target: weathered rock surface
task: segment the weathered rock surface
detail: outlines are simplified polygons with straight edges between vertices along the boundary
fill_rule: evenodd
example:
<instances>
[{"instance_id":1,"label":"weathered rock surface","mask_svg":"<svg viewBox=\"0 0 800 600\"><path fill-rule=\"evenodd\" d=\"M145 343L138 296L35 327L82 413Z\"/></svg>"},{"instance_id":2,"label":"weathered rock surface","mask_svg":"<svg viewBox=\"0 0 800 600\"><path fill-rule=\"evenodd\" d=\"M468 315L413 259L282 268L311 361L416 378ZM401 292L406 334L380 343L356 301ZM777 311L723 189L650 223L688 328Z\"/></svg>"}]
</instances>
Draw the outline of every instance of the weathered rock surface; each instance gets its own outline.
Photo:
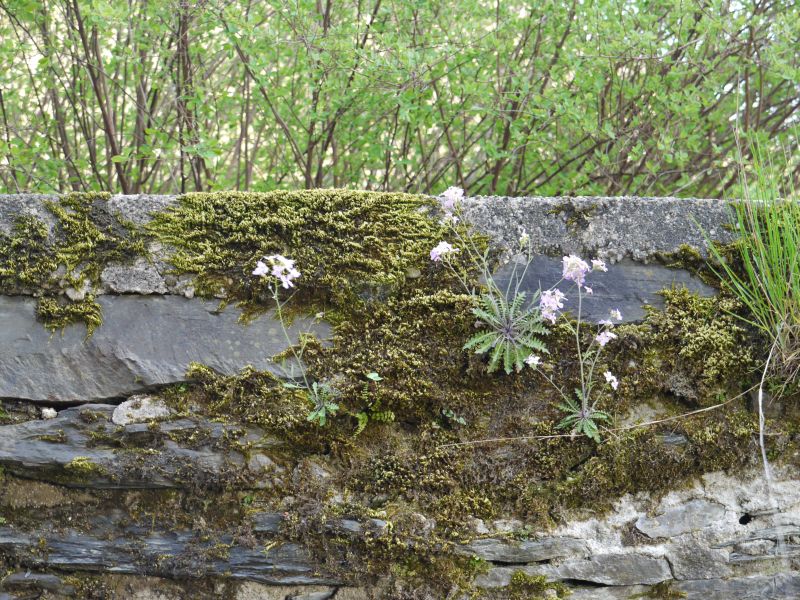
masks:
<instances>
[{"instance_id":1,"label":"weathered rock surface","mask_svg":"<svg viewBox=\"0 0 800 600\"><path fill-rule=\"evenodd\" d=\"M800 575L796 573L780 573L770 576L759 576L714 580L704 580L680 582L675 585L674 589L685 594L688 599L717 600L792 600L800 598Z\"/></svg>"},{"instance_id":2,"label":"weathered rock surface","mask_svg":"<svg viewBox=\"0 0 800 600\"><path fill-rule=\"evenodd\" d=\"M489 562L516 564L547 561L556 558L579 556L586 556L590 553L586 542L580 539L564 537L550 537L537 540L513 541L488 538L476 540L458 548L459 553L478 557Z\"/></svg>"},{"instance_id":3,"label":"weathered rock surface","mask_svg":"<svg viewBox=\"0 0 800 600\"><path fill-rule=\"evenodd\" d=\"M722 518L726 511L724 505L699 499L690 501L678 507L669 510L655 517L642 517L637 520L636 527L639 531L651 538L670 537L697 530L707 527Z\"/></svg>"},{"instance_id":4,"label":"weathered rock surface","mask_svg":"<svg viewBox=\"0 0 800 600\"><path fill-rule=\"evenodd\" d=\"M590 295L584 294L581 305L581 317L583 321L595 322L609 318L610 311L616 309L621 311L624 323L642 320L646 313L643 307L647 305L660 309L664 307L664 299L658 292L674 287L684 287L703 296L715 295L715 290L685 270L671 268L658 264L644 265L625 258L619 263L608 265L608 272L589 273L585 282L594 292ZM509 281L519 282L519 289L528 293L530 298L538 291L550 288L562 280L562 268L561 257L535 256L526 271L524 264L507 263L493 276L501 289L505 289ZM577 316L578 300L574 287L563 284L559 286L567 295L563 309Z\"/></svg>"},{"instance_id":5,"label":"weathered rock surface","mask_svg":"<svg viewBox=\"0 0 800 600\"><path fill-rule=\"evenodd\" d=\"M152 396L144 395L136 395L130 397L115 408L112 415L112 420L115 425L125 426L134 423L146 422L158 419L163 419L169 417L172 413L168 406L161 400Z\"/></svg>"},{"instance_id":6,"label":"weathered rock surface","mask_svg":"<svg viewBox=\"0 0 800 600\"><path fill-rule=\"evenodd\" d=\"M88 339L84 325L71 325L62 332L50 333L35 318L35 300L29 298L0 296L0 319L4 323L0 333L0 397L45 401L50 403L98 401L137 393L154 386L185 381L187 368L192 361L202 363L224 374L234 374L247 365L279 374L284 372L268 358L286 349L287 343L278 322L267 314L246 325L237 322L241 312L232 306L220 312L216 302L172 296L100 296L104 322ZM324 339L330 334L328 325L299 317L288 329L293 340L302 332L309 331Z\"/></svg>"},{"instance_id":7,"label":"weathered rock surface","mask_svg":"<svg viewBox=\"0 0 800 600\"><path fill-rule=\"evenodd\" d=\"M685 244L703 252L706 247L705 232L710 238L724 243L732 240L733 234L726 226L732 221L728 202L717 200L674 198L627 197L604 197L472 197L463 201L463 217L500 246L511 249L517 248L521 230L527 230L534 251L557 256L573 253L596 256L617 261L625 257L640 261L647 261L658 255L676 252Z\"/></svg>"},{"instance_id":8,"label":"weathered rock surface","mask_svg":"<svg viewBox=\"0 0 800 600\"><path fill-rule=\"evenodd\" d=\"M257 430L246 431L198 417L189 417L158 423L154 428L147 423L134 423L117 427L111 420L115 407L111 405L90 404L61 410L55 419L30 421L15 425L0 426L0 466L17 475L79 487L130 489L135 488L164 488L194 486L213 487L236 481L245 486L253 474L247 468L244 457L235 444L237 439L251 439L261 437ZM279 482L279 469L274 469L272 473L258 472L259 483L272 478ZM147 452L137 451L147 447Z\"/></svg>"},{"instance_id":9,"label":"weathered rock surface","mask_svg":"<svg viewBox=\"0 0 800 600\"><path fill-rule=\"evenodd\" d=\"M600 554L585 560L579 560L571 559L554 568L552 573L560 579L583 581L605 585L635 585L640 584L653 585L673 578L667 560L660 558L655 558L639 554Z\"/></svg>"},{"instance_id":10,"label":"weathered rock surface","mask_svg":"<svg viewBox=\"0 0 800 600\"><path fill-rule=\"evenodd\" d=\"M164 531L147 527L127 526L117 533L117 528L86 533L72 530L58 531L50 529L22 532L6 527L0 527L0 549L5 557L28 567L151 575L175 578L193 578L216 575L274 584L329 585L339 583L336 579L322 573L308 552L297 544L288 543L276 545L265 552L262 545L250 547L239 544L228 535L213 539L187 531Z\"/></svg>"}]
</instances>

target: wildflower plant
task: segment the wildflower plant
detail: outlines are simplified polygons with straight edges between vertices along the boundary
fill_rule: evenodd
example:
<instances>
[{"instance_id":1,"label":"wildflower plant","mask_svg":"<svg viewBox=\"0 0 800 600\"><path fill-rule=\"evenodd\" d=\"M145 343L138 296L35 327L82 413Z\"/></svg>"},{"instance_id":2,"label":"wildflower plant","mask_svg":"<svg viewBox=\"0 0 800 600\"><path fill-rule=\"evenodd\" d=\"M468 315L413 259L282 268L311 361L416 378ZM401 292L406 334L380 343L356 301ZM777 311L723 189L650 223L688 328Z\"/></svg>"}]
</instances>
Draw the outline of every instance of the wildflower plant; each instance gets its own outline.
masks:
<instances>
[{"instance_id":1,"label":"wildflower plant","mask_svg":"<svg viewBox=\"0 0 800 600\"><path fill-rule=\"evenodd\" d=\"M479 306L473 309L473 313L478 319L481 330L467 341L464 348L479 354L489 354L488 372L494 372L502 364L504 371L508 374L514 370L520 371L524 368L526 359L534 352L547 353L546 348L540 337L547 334L548 330L543 324L541 312L531 308L535 305L536 297L530 303L526 301L526 292L518 292L509 302L505 295L496 291L480 295Z\"/></svg>"},{"instance_id":2,"label":"wildflower plant","mask_svg":"<svg viewBox=\"0 0 800 600\"><path fill-rule=\"evenodd\" d=\"M292 381L284 383L285 388L298 389L304 392L312 407L307 417L308 421L315 422L320 426L324 426L330 418L335 415L340 407L335 401L339 394L337 390L328 384L309 380L302 366L302 357L305 346L302 339L298 349L288 334L284 312L284 308L290 299L281 300L280 290L294 288L294 281L302 275L295 267L295 261L277 254L264 257L257 262L252 274L266 279L268 288L275 303L277 318L288 344L290 350L300 367L302 383Z\"/></svg>"},{"instance_id":3,"label":"wildflower plant","mask_svg":"<svg viewBox=\"0 0 800 600\"><path fill-rule=\"evenodd\" d=\"M609 414L596 408L600 395L596 393L597 389L595 373L599 358L606 345L618 337L613 331L614 321L622 320L622 313L617 309L611 310L608 318L602 320L597 324L598 329L588 346L583 347L581 334L582 316L583 295L592 293L591 288L586 285L586 276L592 272L607 271L605 263L599 259L591 259L591 265L576 255L569 255L562 258L562 281L573 282L578 298L577 318L574 324L569 321L564 321L566 326L575 339L577 355L580 371L580 386L573 389L574 396L569 394L550 377L542 368L542 362L539 356L533 355L526 359L526 363L543 375L548 382L557 390L561 397L558 408L567 414L558 425L558 429L570 429L573 435L583 434L598 443L600 439L598 422L611 420ZM555 287L543 293L540 302L542 312L551 322L555 322L558 312L563 306L566 295ZM604 371L605 384L616 392L619 384L618 379L609 371Z\"/></svg>"},{"instance_id":4,"label":"wildflower plant","mask_svg":"<svg viewBox=\"0 0 800 600\"><path fill-rule=\"evenodd\" d=\"M442 194L441 207L445 215L442 223L449 225L459 245L455 246L448 241L442 241L430 251L431 261L448 266L458 278L469 295L476 299L476 305L473 309L479 331L465 343L464 349L488 356L488 373L496 372L501 366L507 375L525 368L525 359L533 352L546 353L547 349L541 338L549 333L543 322L543 316L539 306L539 293L530 297L518 288L522 278L516 278L516 264L508 285L505 290L501 289L492 276L488 264L487 253L479 251L471 238L462 235L457 225L460 221L457 212L464 194L461 189L451 187ZM480 268L485 290L479 293L452 264L451 259L463 249ZM521 250L530 250L530 240L524 230L519 241ZM516 281L516 286L512 289L512 281Z\"/></svg>"},{"instance_id":5,"label":"wildflower plant","mask_svg":"<svg viewBox=\"0 0 800 600\"><path fill-rule=\"evenodd\" d=\"M593 289L585 284L589 273L608 271L605 262L597 257L588 261L574 254L562 257L562 279L552 288L538 292L529 298L520 285L532 260L530 237L524 229L520 230L518 249L528 256L524 269L518 277L516 261L507 288L502 291L491 275L486 252L480 252L468 237L463 236L457 228L459 204L465 195L459 188L450 188L439 198L444 215L443 223L450 225L458 247L444 240L431 250L431 261L453 267L449 259L463 248L481 269L486 289L479 294L455 268L451 269L477 304L473 311L480 331L467 341L464 348L488 356L488 373L502 368L508 374L521 371L526 365L538 371L558 392L561 398L558 408L567 414L557 426L562 429L570 429L573 435L582 434L595 441L600 441L598 422L610 420L609 414L596 408L602 396L598 393L595 372L601 353L618 336L613 332L614 322L622 319L622 313L616 309L598 324L598 329L588 346L583 347L581 332L583 295L592 295ZM547 374L542 355L549 353L541 338L549 333L547 322L554 324L563 308L567 295L557 287L563 282L572 282L578 297L577 321L565 323L575 339L578 362L580 367L580 384L570 395ZM620 381L609 371L604 372L605 384L614 392Z\"/></svg>"}]
</instances>

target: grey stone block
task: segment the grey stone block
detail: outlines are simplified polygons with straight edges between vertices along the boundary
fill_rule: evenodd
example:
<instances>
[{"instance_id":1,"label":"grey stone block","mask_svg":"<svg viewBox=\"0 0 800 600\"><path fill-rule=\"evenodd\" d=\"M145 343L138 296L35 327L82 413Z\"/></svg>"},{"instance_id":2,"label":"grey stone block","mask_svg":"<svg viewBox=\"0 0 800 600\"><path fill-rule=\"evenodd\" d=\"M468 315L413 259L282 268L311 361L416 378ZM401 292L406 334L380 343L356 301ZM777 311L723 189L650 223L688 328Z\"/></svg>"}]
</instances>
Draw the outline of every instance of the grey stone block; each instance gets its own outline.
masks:
<instances>
[{"instance_id":1,"label":"grey stone block","mask_svg":"<svg viewBox=\"0 0 800 600\"><path fill-rule=\"evenodd\" d=\"M458 552L464 555L473 555L490 562L516 564L546 561L552 559L579 556L584 557L590 553L585 541L576 538L562 537L552 537L535 540L516 541L490 538L475 540L457 549Z\"/></svg>"},{"instance_id":2,"label":"grey stone block","mask_svg":"<svg viewBox=\"0 0 800 600\"><path fill-rule=\"evenodd\" d=\"M52 403L100 401L146 391L154 386L185 381L187 368L192 361L202 363L223 374L234 374L247 365L279 374L284 374L269 358L287 348L287 342L277 321L267 313L246 326L238 322L239 310L231 306L220 312L216 302L172 296L100 296L104 322L88 339L84 325L71 325L62 332L50 333L36 319L34 298L0 296L0 318L4 324L0 332L0 397L44 401ZM325 339L330 333L329 325L299 317L288 329L293 340L303 330Z\"/></svg>"},{"instance_id":3,"label":"grey stone block","mask_svg":"<svg viewBox=\"0 0 800 600\"><path fill-rule=\"evenodd\" d=\"M650 538L670 537L697 530L707 527L722 518L725 513L725 508L720 504L699 499L694 499L654 517L640 517L636 523L636 528Z\"/></svg>"}]
</instances>

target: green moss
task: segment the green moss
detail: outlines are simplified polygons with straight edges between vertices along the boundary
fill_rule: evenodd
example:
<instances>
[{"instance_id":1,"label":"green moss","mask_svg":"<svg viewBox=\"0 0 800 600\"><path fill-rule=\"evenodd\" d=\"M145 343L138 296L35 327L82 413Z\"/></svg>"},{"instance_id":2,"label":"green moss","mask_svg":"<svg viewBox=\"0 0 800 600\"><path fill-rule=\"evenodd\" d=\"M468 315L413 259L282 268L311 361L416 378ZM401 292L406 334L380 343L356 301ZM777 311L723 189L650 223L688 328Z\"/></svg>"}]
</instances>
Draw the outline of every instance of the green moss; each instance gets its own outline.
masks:
<instances>
[{"instance_id":1,"label":"green moss","mask_svg":"<svg viewBox=\"0 0 800 600\"><path fill-rule=\"evenodd\" d=\"M91 461L88 457L79 456L72 459L64 468L70 475L86 479L98 476L103 476L106 474L106 470L102 467Z\"/></svg>"},{"instance_id":2,"label":"green moss","mask_svg":"<svg viewBox=\"0 0 800 600\"><path fill-rule=\"evenodd\" d=\"M63 328L72 323L84 322L90 335L101 322L100 306L89 291L98 284L103 267L110 262L125 262L146 254L144 239L133 225L109 214L104 205L111 195L106 193L75 193L62 196L54 201L45 201L45 207L56 217L52 235L46 224L34 216L22 215L15 220L10 234L0 234L0 291L17 293L21 290L34 290L43 296L39 302L37 313L47 327L54 330ZM85 297L71 302L59 294L68 287L84 292Z\"/></svg>"},{"instance_id":3,"label":"green moss","mask_svg":"<svg viewBox=\"0 0 800 600\"><path fill-rule=\"evenodd\" d=\"M100 306L93 295L87 295L83 300L71 302L51 297L41 298L37 306L37 316L47 328L53 331L61 330L73 323L84 323L87 329L87 337L92 335L94 331L102 322L102 311Z\"/></svg>"},{"instance_id":4,"label":"green moss","mask_svg":"<svg viewBox=\"0 0 800 600\"><path fill-rule=\"evenodd\" d=\"M546 598L566 598L570 593L567 587L563 584L556 582L548 582L545 576L531 576L520 570L513 573L510 584L507 588L508 595L509 600L543 600ZM546 593L551 590L550 594Z\"/></svg>"},{"instance_id":5,"label":"green moss","mask_svg":"<svg viewBox=\"0 0 800 600\"><path fill-rule=\"evenodd\" d=\"M63 430L60 429L55 432L51 434L45 434L37 436L37 439L48 442L53 443L65 443L67 440L66 436Z\"/></svg>"},{"instance_id":6,"label":"green moss","mask_svg":"<svg viewBox=\"0 0 800 600\"><path fill-rule=\"evenodd\" d=\"M666 305L663 311L650 311L643 333L642 348L658 349L658 356L651 353L649 358L658 362L651 367L662 373L671 373L672 381L663 382L676 395L703 405L715 403L718 395L738 388L755 366L752 350L753 339L734 314L741 311L741 305L735 300L726 296L703 298L683 288L662 291ZM647 371L651 365L643 365Z\"/></svg>"},{"instance_id":7,"label":"green moss","mask_svg":"<svg viewBox=\"0 0 800 600\"><path fill-rule=\"evenodd\" d=\"M332 304L341 308L365 298L389 294L426 266L428 252L442 237L444 228L424 214L431 201L423 196L342 190L310 190L297 192L243 193L195 193L182 196L177 206L157 216L148 227L156 238L175 247L177 251L171 260L177 272L196 275L200 293L220 294L243 301L264 299L264 281L251 275L256 261L265 255L279 253L294 259L303 274L297 281L299 288L324 307Z\"/></svg>"},{"instance_id":8,"label":"green moss","mask_svg":"<svg viewBox=\"0 0 800 600\"><path fill-rule=\"evenodd\" d=\"M57 263L67 268L67 278L71 280L74 287L79 287L85 280L96 284L104 265L110 262L125 262L146 254L144 239L132 224L110 214L103 205L111 196L107 193L72 193L60 197L57 201L44 203L57 218L55 255Z\"/></svg>"},{"instance_id":9,"label":"green moss","mask_svg":"<svg viewBox=\"0 0 800 600\"><path fill-rule=\"evenodd\" d=\"M37 289L46 285L58 265L55 255L50 245L48 228L42 221L31 215L21 215L14 221L10 235L0 232L0 289L12 291L19 287Z\"/></svg>"}]
</instances>

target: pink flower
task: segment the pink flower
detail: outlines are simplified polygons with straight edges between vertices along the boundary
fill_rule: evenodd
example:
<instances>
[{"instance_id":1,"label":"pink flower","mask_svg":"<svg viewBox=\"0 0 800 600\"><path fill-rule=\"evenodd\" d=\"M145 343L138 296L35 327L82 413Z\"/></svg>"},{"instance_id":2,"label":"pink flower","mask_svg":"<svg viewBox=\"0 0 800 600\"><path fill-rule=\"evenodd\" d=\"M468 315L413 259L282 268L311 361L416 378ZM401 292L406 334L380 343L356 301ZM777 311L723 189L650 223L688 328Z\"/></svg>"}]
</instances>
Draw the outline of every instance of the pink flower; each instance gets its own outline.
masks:
<instances>
[{"instance_id":1,"label":"pink flower","mask_svg":"<svg viewBox=\"0 0 800 600\"><path fill-rule=\"evenodd\" d=\"M614 326L614 323L609 319L603 319L598 322L598 324L603 326L612 327Z\"/></svg>"},{"instance_id":2,"label":"pink flower","mask_svg":"<svg viewBox=\"0 0 800 600\"><path fill-rule=\"evenodd\" d=\"M266 265L263 261L258 261L256 268L253 272L253 275L262 276L269 274L278 279L281 283L282 287L287 288L294 287L293 280L301 276L300 272L294 267L295 261L287 258L281 255L264 256L264 260L271 263L271 268Z\"/></svg>"},{"instance_id":3,"label":"pink flower","mask_svg":"<svg viewBox=\"0 0 800 600\"><path fill-rule=\"evenodd\" d=\"M431 260L436 262L441 261L442 257L446 256L449 254L459 252L458 248L454 248L452 245L442 240L439 244L430 251L430 256Z\"/></svg>"},{"instance_id":4,"label":"pink flower","mask_svg":"<svg viewBox=\"0 0 800 600\"><path fill-rule=\"evenodd\" d=\"M614 309L610 311L610 314L612 318L618 320L616 321L621 321L622 319L622 315L619 309Z\"/></svg>"},{"instance_id":5,"label":"pink flower","mask_svg":"<svg viewBox=\"0 0 800 600\"><path fill-rule=\"evenodd\" d=\"M593 289L590 287L585 285L584 290L587 295L592 295L593 293Z\"/></svg>"},{"instance_id":6,"label":"pink flower","mask_svg":"<svg viewBox=\"0 0 800 600\"><path fill-rule=\"evenodd\" d=\"M456 204L464 199L464 192L461 188L453 186L448 188L442 195L442 207L446 212L451 213L455 210Z\"/></svg>"},{"instance_id":7,"label":"pink flower","mask_svg":"<svg viewBox=\"0 0 800 600\"><path fill-rule=\"evenodd\" d=\"M618 380L610 371L606 371L604 374L607 384L608 382L615 391L617 389L619 384Z\"/></svg>"},{"instance_id":8,"label":"pink flower","mask_svg":"<svg viewBox=\"0 0 800 600\"><path fill-rule=\"evenodd\" d=\"M598 334L595 339L602 348L610 341L617 338L618 336L610 331L605 330Z\"/></svg>"},{"instance_id":9,"label":"pink flower","mask_svg":"<svg viewBox=\"0 0 800 600\"><path fill-rule=\"evenodd\" d=\"M562 274L563 278L574 282L580 285L584 284L586 275L590 270L589 265L579 257L575 255L569 255L562 258Z\"/></svg>"},{"instance_id":10,"label":"pink flower","mask_svg":"<svg viewBox=\"0 0 800 600\"><path fill-rule=\"evenodd\" d=\"M608 270L605 262L599 259L591 259L592 266L592 270L595 271L599 270L600 271L607 272Z\"/></svg>"},{"instance_id":11,"label":"pink flower","mask_svg":"<svg viewBox=\"0 0 800 600\"><path fill-rule=\"evenodd\" d=\"M263 262L259 260L257 263L256 268L251 274L257 276L262 276L266 275L269 271L268 266Z\"/></svg>"},{"instance_id":12,"label":"pink flower","mask_svg":"<svg viewBox=\"0 0 800 600\"><path fill-rule=\"evenodd\" d=\"M540 356L535 355L531 354L523 361L528 365L534 368L540 365L542 361Z\"/></svg>"},{"instance_id":13,"label":"pink flower","mask_svg":"<svg viewBox=\"0 0 800 600\"><path fill-rule=\"evenodd\" d=\"M557 316L557 311L563 307L563 301L566 297L560 290L556 289L542 292L539 305L543 318L551 321L551 323L555 323Z\"/></svg>"}]
</instances>

